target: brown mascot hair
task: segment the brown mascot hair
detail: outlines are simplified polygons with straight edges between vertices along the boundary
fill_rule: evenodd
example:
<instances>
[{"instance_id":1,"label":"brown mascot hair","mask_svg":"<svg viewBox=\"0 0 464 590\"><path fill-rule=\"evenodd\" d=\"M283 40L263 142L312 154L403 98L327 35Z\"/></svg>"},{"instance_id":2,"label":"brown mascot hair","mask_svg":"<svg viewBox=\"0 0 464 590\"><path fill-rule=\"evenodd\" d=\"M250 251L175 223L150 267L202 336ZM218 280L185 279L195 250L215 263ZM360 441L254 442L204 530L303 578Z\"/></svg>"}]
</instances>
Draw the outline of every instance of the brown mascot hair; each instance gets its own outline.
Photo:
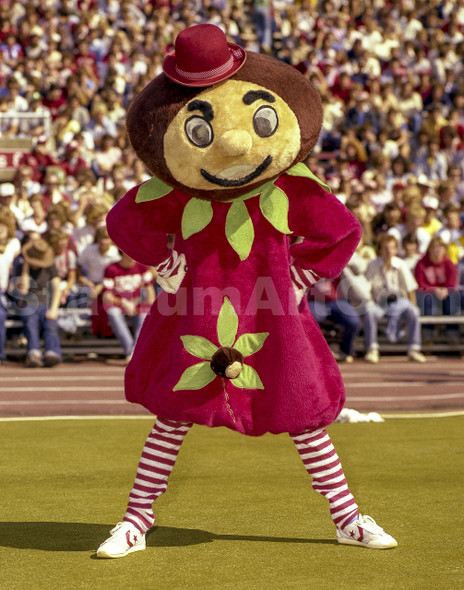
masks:
<instances>
[{"instance_id":1,"label":"brown mascot hair","mask_svg":"<svg viewBox=\"0 0 464 590\"><path fill-rule=\"evenodd\" d=\"M203 191L191 189L176 181L172 176L166 164L163 153L163 139L169 125L181 108L205 89L182 86L171 81L163 73L150 82L134 99L129 108L126 124L130 141L135 152L153 174L171 186L198 198L233 198L245 193L262 184L262 180L244 187ZM301 137L301 148L297 156L288 168L305 158L313 148L318 139L322 124L322 105L318 91L300 72L288 65L273 58L253 52L247 52L247 59L244 65L231 79L251 82L269 89L284 99L295 114L299 122Z\"/></svg>"}]
</instances>

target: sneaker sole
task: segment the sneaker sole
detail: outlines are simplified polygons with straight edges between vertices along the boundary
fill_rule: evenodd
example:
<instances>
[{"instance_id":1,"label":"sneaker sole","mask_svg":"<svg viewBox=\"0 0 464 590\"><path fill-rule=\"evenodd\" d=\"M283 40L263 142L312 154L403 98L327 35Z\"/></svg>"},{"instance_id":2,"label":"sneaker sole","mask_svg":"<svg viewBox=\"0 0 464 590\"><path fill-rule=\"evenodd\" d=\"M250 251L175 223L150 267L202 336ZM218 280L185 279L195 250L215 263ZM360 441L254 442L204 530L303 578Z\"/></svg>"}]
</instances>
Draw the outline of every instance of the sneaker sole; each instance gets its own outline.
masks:
<instances>
[{"instance_id":1,"label":"sneaker sole","mask_svg":"<svg viewBox=\"0 0 464 590\"><path fill-rule=\"evenodd\" d=\"M387 545L380 545L382 546L377 545L364 543L353 539L348 539L337 537L337 541L341 544L354 545L372 549L389 549L397 547L397 542L395 541Z\"/></svg>"},{"instance_id":2,"label":"sneaker sole","mask_svg":"<svg viewBox=\"0 0 464 590\"><path fill-rule=\"evenodd\" d=\"M135 545L127 550L126 552L118 554L111 554L103 549L104 550L97 550L96 555L98 558L111 559L115 559L124 557L131 553L138 551L145 550L147 545L143 545Z\"/></svg>"}]
</instances>

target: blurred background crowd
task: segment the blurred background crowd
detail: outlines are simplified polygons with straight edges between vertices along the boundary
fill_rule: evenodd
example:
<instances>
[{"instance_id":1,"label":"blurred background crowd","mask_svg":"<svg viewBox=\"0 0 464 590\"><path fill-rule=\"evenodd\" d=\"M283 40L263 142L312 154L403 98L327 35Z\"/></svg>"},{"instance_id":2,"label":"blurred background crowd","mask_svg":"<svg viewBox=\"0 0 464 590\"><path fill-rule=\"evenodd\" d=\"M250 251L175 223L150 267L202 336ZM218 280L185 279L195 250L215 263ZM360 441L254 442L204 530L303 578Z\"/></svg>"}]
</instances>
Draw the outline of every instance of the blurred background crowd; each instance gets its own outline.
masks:
<instances>
[{"instance_id":1,"label":"blurred background crowd","mask_svg":"<svg viewBox=\"0 0 464 590\"><path fill-rule=\"evenodd\" d=\"M382 244L392 244L390 258L405 264L408 283L396 288L396 300L384 304L384 314L405 298L423 314L461 314L464 275L464 0L121 0L0 0L0 139L29 140L30 146L15 163L13 176L0 182L0 290L6 293L10 278L22 278L22 292L30 287L24 277L31 269L21 252L30 241L40 240L32 254L43 262L52 248L60 288L54 306L66 306L84 292L95 303L103 297L105 269L122 258L103 229L107 211L129 188L151 177L132 151L125 130L125 115L132 98L161 71L163 56L173 47L177 33L189 25L208 22L219 26L231 40L249 50L264 52L292 65L317 86L324 105L324 123L319 142L305 164L318 176L325 179L338 197L360 220L365 231L357 255L361 261L350 275L310 295L311 301L324 305L322 312L331 314L331 303L344 300L366 324L365 300L361 305L349 278L364 281L364 298L376 300L372 264L379 257ZM94 334L108 335L113 327L94 324ZM390 338L401 338L401 329L389 326ZM366 355L376 347L372 340L366 343ZM411 340L410 353L422 345ZM352 357L352 348L346 347L343 357ZM381 242L386 234L395 239Z\"/></svg>"}]
</instances>

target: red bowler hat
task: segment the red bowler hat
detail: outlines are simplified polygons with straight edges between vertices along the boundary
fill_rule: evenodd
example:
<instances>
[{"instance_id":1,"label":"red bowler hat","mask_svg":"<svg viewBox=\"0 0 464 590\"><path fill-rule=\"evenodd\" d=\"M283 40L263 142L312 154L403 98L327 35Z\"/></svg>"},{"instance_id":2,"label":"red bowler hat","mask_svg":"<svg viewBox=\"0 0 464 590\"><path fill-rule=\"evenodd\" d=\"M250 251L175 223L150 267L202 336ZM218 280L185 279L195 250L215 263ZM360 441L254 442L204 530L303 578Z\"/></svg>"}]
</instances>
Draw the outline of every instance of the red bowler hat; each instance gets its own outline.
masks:
<instances>
[{"instance_id":1,"label":"red bowler hat","mask_svg":"<svg viewBox=\"0 0 464 590\"><path fill-rule=\"evenodd\" d=\"M223 31L215 25L209 24L199 24L185 29L178 34L175 44L175 50L167 54L163 62L163 69L168 78L177 83L185 86L204 87L212 85L228 78L234 74L244 65L246 58L246 51L237 44L229 43Z\"/></svg>"}]
</instances>

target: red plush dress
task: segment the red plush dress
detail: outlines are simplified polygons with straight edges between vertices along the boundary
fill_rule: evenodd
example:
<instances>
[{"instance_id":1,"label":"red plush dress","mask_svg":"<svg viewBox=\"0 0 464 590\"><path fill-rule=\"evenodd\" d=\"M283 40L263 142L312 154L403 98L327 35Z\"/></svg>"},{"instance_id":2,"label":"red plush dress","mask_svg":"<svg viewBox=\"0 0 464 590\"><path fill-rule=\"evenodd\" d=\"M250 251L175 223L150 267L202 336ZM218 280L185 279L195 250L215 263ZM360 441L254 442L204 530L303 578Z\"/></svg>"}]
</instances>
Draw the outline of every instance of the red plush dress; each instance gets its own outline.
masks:
<instances>
[{"instance_id":1,"label":"red plush dress","mask_svg":"<svg viewBox=\"0 0 464 590\"><path fill-rule=\"evenodd\" d=\"M163 197L136 203L137 187L131 190L109 213L107 222L110 235L117 245L133 258L146 265L157 266L169 256L166 234L175 234L175 250L186 255L187 273L176 294L162 293L156 301L141 330L132 360L126 369L126 396L129 401L141 404L159 417L211 426L224 426L248 435L258 436L266 433L299 432L326 426L334 421L344 404L344 388L337 365L304 299L298 308L289 270L292 256L295 264L322 277L337 277L356 248L361 232L358 222L338 200L309 178L286 174L274 181L286 218L274 224L275 214L263 201L263 192L230 203L199 201L200 209L185 207L193 198L174 189ZM244 371L238 379L224 379L212 373L209 363L212 353L220 346L232 346L244 353ZM303 236L304 241L289 248L288 236L281 229L287 223L294 236ZM206 216L203 222L194 219L199 213ZM192 224L203 229L185 231Z\"/></svg>"}]
</instances>

